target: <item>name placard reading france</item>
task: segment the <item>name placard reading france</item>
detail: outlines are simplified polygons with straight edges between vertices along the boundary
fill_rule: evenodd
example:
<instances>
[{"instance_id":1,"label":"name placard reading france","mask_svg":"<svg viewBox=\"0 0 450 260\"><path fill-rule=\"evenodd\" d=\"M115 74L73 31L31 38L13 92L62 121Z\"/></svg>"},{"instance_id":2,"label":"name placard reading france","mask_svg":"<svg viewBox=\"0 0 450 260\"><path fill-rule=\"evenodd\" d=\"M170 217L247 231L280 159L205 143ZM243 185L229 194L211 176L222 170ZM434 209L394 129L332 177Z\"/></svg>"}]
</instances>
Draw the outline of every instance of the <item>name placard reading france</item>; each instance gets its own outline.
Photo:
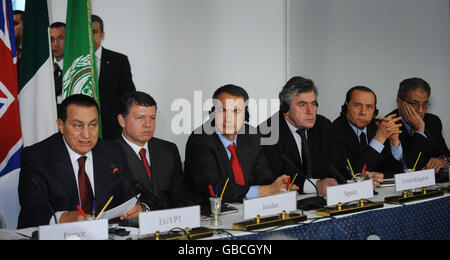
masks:
<instances>
[{"instance_id":1,"label":"name placard reading france","mask_svg":"<svg viewBox=\"0 0 450 260\"><path fill-rule=\"evenodd\" d=\"M410 172L402 174L398 174L394 175L395 179L396 192L400 192L406 190L431 186L435 185L435 174L433 169L429 169L431 170L426 170L414 172Z\"/></svg>"},{"instance_id":2,"label":"name placard reading france","mask_svg":"<svg viewBox=\"0 0 450 260\"><path fill-rule=\"evenodd\" d=\"M367 199L373 197L373 184L372 180L365 181L354 183L335 186L327 187L327 206L331 206L336 205L339 203L345 203L362 199Z\"/></svg>"},{"instance_id":3,"label":"name placard reading france","mask_svg":"<svg viewBox=\"0 0 450 260\"><path fill-rule=\"evenodd\" d=\"M183 229L187 227L192 228L200 227L200 206L194 206L190 207L172 209L155 211L140 213L139 216L139 226L141 234L151 234L157 232L155 231L164 232L169 231L174 228L181 228Z\"/></svg>"},{"instance_id":4,"label":"name placard reading france","mask_svg":"<svg viewBox=\"0 0 450 260\"><path fill-rule=\"evenodd\" d=\"M103 220L87 221L77 222L54 225L45 226L41 226L38 228L39 232L39 240L108 240L108 220L102 219Z\"/></svg>"},{"instance_id":5,"label":"name placard reading france","mask_svg":"<svg viewBox=\"0 0 450 260\"><path fill-rule=\"evenodd\" d=\"M262 216L268 216L272 215L279 214L284 210L288 212L297 210L296 197L296 192L294 191L269 196L248 200L244 200L244 219L250 219L254 218L258 215Z\"/></svg>"}]
</instances>

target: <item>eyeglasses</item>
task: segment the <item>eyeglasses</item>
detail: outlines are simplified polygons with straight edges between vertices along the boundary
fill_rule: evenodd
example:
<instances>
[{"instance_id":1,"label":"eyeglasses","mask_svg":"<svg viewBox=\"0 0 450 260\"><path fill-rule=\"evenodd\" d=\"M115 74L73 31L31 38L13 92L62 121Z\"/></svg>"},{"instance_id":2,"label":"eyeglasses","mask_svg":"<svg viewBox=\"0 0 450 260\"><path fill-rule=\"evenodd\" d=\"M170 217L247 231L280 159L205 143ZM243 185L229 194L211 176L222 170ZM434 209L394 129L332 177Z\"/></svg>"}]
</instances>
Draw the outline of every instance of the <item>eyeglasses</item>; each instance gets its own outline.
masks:
<instances>
[{"instance_id":1,"label":"eyeglasses","mask_svg":"<svg viewBox=\"0 0 450 260\"><path fill-rule=\"evenodd\" d=\"M422 102L424 103L416 102L412 102L405 100L403 100L412 106L413 108L417 110L420 109L421 106L423 109L427 109L431 105L428 101Z\"/></svg>"}]
</instances>

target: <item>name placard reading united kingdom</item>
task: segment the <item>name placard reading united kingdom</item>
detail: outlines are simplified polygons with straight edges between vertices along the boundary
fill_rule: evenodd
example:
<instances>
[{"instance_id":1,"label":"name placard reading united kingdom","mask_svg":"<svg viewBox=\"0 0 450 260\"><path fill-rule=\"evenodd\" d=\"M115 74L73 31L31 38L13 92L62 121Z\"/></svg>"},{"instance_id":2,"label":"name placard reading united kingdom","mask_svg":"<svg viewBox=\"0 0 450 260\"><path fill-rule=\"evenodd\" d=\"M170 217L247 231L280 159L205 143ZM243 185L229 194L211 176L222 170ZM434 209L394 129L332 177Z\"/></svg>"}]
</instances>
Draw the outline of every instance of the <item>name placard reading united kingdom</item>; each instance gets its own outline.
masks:
<instances>
[{"instance_id":1,"label":"name placard reading united kingdom","mask_svg":"<svg viewBox=\"0 0 450 260\"><path fill-rule=\"evenodd\" d=\"M419 188L436 185L435 184L435 176L434 169L429 169L431 170L426 170L414 172L410 172L402 174L397 174L393 177L395 177L395 181L396 191L399 192L406 190L414 189Z\"/></svg>"}]
</instances>

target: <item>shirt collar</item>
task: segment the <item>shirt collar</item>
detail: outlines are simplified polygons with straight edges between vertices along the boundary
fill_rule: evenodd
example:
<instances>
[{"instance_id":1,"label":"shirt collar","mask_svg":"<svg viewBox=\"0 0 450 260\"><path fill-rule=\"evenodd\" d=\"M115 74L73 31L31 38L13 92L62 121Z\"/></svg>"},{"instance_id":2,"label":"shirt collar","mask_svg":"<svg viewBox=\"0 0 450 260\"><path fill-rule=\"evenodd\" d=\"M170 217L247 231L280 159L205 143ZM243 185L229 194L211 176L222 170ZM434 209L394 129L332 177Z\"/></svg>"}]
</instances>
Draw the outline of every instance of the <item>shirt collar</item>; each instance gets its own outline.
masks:
<instances>
[{"instance_id":1,"label":"shirt collar","mask_svg":"<svg viewBox=\"0 0 450 260\"><path fill-rule=\"evenodd\" d=\"M100 61L102 57L102 52L103 48L101 45L100 47L95 53L97 60L98 60Z\"/></svg>"},{"instance_id":2,"label":"shirt collar","mask_svg":"<svg viewBox=\"0 0 450 260\"><path fill-rule=\"evenodd\" d=\"M217 133L218 135L220 140L226 149L229 145L233 145L233 144L237 146L237 136L236 134L235 140L231 141L224 137L222 133L220 133L217 129Z\"/></svg>"},{"instance_id":3,"label":"shirt collar","mask_svg":"<svg viewBox=\"0 0 450 260\"><path fill-rule=\"evenodd\" d=\"M298 129L294 126L285 118L284 120L285 120L290 130L294 136L297 135L297 131L300 129ZM308 129L305 129L306 137L308 136Z\"/></svg>"},{"instance_id":4,"label":"shirt collar","mask_svg":"<svg viewBox=\"0 0 450 260\"><path fill-rule=\"evenodd\" d=\"M133 150L138 156L139 154L141 149L144 148L145 148L147 152L148 149L148 142L145 143L142 147L135 144L129 141L123 134L122 132L122 137L125 141Z\"/></svg>"},{"instance_id":5,"label":"shirt collar","mask_svg":"<svg viewBox=\"0 0 450 260\"><path fill-rule=\"evenodd\" d=\"M72 150L65 140L64 135L63 137L64 143L68 151L70 158L71 162L73 163L77 161L80 157L85 156L89 159L93 159L92 150L87 153L88 154L82 155L81 155Z\"/></svg>"},{"instance_id":6,"label":"shirt collar","mask_svg":"<svg viewBox=\"0 0 450 260\"><path fill-rule=\"evenodd\" d=\"M367 135L367 127L366 127L362 130L361 130L354 125L352 123L347 120L347 121L352 129L353 129L354 133L358 136L358 138L360 137L361 133L365 133L366 137Z\"/></svg>"}]
</instances>

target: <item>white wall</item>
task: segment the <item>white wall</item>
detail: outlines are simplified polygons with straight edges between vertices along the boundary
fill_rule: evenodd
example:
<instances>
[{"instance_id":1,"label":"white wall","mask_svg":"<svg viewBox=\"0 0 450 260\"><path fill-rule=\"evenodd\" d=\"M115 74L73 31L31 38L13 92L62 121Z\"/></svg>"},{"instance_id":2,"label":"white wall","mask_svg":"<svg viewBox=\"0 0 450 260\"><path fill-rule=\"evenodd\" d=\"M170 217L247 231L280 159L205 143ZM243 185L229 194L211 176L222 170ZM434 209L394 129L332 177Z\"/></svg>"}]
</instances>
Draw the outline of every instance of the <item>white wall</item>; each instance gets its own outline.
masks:
<instances>
[{"instance_id":1,"label":"white wall","mask_svg":"<svg viewBox=\"0 0 450 260\"><path fill-rule=\"evenodd\" d=\"M106 35L104 46L128 55L137 89L150 93L158 101L158 123L156 136L173 141L178 145L183 160L187 135L175 135L171 130L171 121L179 112L171 110L172 102L179 98L187 99L193 106L195 90L202 90L202 101L195 104L201 108L205 100L211 97L214 90L223 84L232 83L240 85L248 90L250 96L258 100L276 98L287 78L296 75L306 76L314 80L319 88L319 112L333 120L337 117L347 90L354 85L365 85L373 89L378 95L381 116L395 109L395 98L399 82L404 78L418 76L428 81L432 85L431 112L440 115L444 125L445 138L450 141L450 118L444 114L449 111L450 53L450 11L449 0L230 0L131 0L126 2L119 0L92 0L92 12L104 18ZM64 21L66 0L50 0L54 21ZM263 116L252 113L254 123L264 120ZM267 107L260 107L264 114L270 112ZM190 126L194 129L194 117Z\"/></svg>"},{"instance_id":2,"label":"white wall","mask_svg":"<svg viewBox=\"0 0 450 260\"><path fill-rule=\"evenodd\" d=\"M107 48L124 53L129 57L135 84L138 90L147 92L155 98L158 104L158 115L156 136L177 143L183 161L188 134L176 135L171 132L171 121L180 111L171 111L172 101L181 98L188 100L192 105L192 118L194 114L194 90L201 90L203 98L195 104L201 108L204 101L212 97L214 90L223 85L230 83L244 87L252 98L276 98L286 75L285 0L229 0L225 1L213 0L92 0L92 13L101 16L104 21L106 35L103 45ZM53 21L65 21L66 1L52 0ZM188 132L194 130L194 117L191 126ZM265 119L257 120L255 112L255 124ZM203 117L208 116L205 110Z\"/></svg>"},{"instance_id":3,"label":"white wall","mask_svg":"<svg viewBox=\"0 0 450 260\"><path fill-rule=\"evenodd\" d=\"M432 91L430 112L440 115L443 122L446 141L450 144L450 119L447 114L449 110L448 100L450 100L450 11L449 0L320 0L288 0L289 15L288 42L288 75L302 75L312 78L319 87L319 112L334 120L340 112L340 106L344 103L346 91L353 86L364 85L373 89L378 94L380 115L385 115L395 108L395 100L399 84L404 79L410 77L422 77L431 85Z\"/></svg>"}]
</instances>

